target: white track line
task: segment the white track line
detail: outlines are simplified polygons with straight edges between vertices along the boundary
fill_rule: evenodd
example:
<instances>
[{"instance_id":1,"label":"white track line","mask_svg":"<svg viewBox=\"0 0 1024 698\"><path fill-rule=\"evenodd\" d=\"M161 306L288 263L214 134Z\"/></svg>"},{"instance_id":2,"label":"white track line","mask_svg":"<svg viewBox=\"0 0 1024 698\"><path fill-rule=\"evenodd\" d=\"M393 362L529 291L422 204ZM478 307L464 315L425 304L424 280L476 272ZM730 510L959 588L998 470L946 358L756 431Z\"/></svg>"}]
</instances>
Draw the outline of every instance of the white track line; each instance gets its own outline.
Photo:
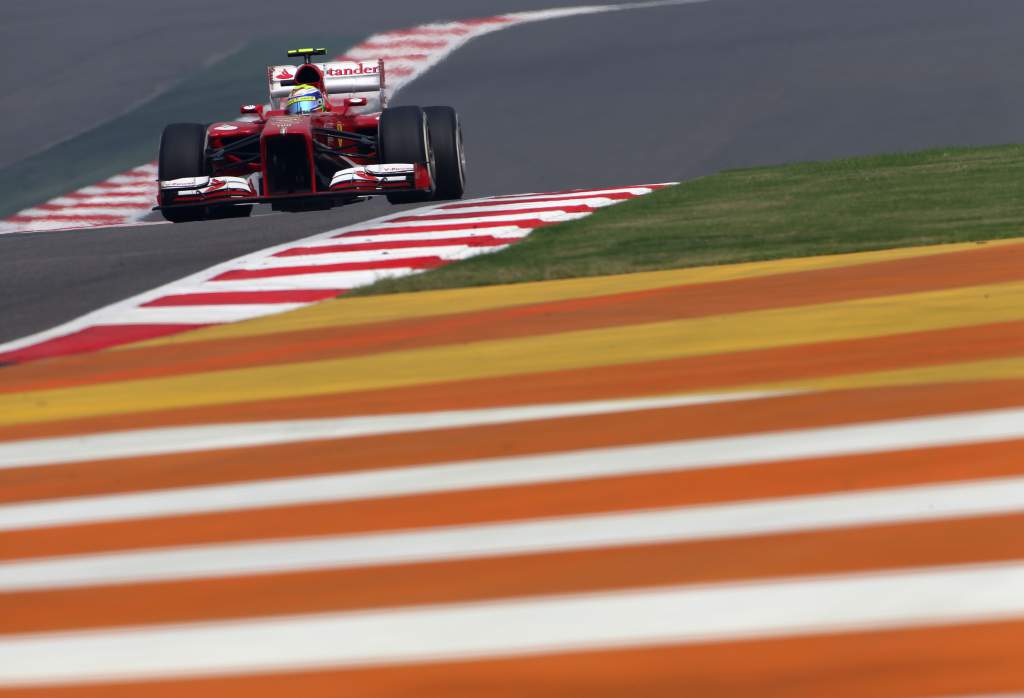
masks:
<instances>
[{"instance_id":1,"label":"white track line","mask_svg":"<svg viewBox=\"0 0 1024 698\"><path fill-rule=\"evenodd\" d=\"M79 190L67 196L80 195L91 195L100 196L108 193L113 195L128 194L155 194L156 187L154 182L149 182L145 184L126 184L118 186L105 187L97 185L90 185ZM146 196L146 200L150 203L156 199Z\"/></svg>"},{"instance_id":2,"label":"white track line","mask_svg":"<svg viewBox=\"0 0 1024 698\"><path fill-rule=\"evenodd\" d=\"M442 212L432 211L428 214L421 213L409 215L410 220L395 220L381 226L382 230L397 227L420 226L459 226L471 229L480 223L491 224L502 222L514 223L520 221L531 221L538 220L546 222L560 222L588 217L592 212L567 212L555 209L549 212L523 213L510 213L506 215L466 216L436 217Z\"/></svg>"},{"instance_id":3,"label":"white track line","mask_svg":"<svg viewBox=\"0 0 1024 698\"><path fill-rule=\"evenodd\" d=\"M267 257L248 262L242 269L254 270L261 269L277 269L286 270L290 268L332 265L342 263L367 262L426 257L438 257L442 259L460 259L470 250L478 250L492 253L493 248L475 248L468 245L442 246L407 248L403 247L399 248L378 250L361 250L333 252L325 254L295 255L280 257Z\"/></svg>"},{"instance_id":4,"label":"white track line","mask_svg":"<svg viewBox=\"0 0 1024 698\"><path fill-rule=\"evenodd\" d=\"M717 642L749 638L860 631L1004 620L1024 615L1024 565L1015 563L925 568L896 572L825 576L763 582L673 587L341 613L332 613L92 631L10 636L0 640L0 686L36 685L242 673L249 674L322 667L415 663L593 649Z\"/></svg>"},{"instance_id":5,"label":"white track line","mask_svg":"<svg viewBox=\"0 0 1024 698\"><path fill-rule=\"evenodd\" d=\"M238 280L212 281L200 287L195 287L192 291L262 291L291 290L349 289L371 284L383 279L400 277L422 272L423 270L403 267L390 269L357 271L270 277Z\"/></svg>"},{"instance_id":6,"label":"white track line","mask_svg":"<svg viewBox=\"0 0 1024 698\"><path fill-rule=\"evenodd\" d=\"M760 391L711 394L690 394L628 399L573 402L476 409L314 419L250 422L147 429L6 442L0 442L0 469L32 467L105 459L128 458L230 448L275 445L325 439L353 438L376 435L434 430L677 407L759 399L794 394L793 391Z\"/></svg>"},{"instance_id":7,"label":"white track line","mask_svg":"<svg viewBox=\"0 0 1024 698\"><path fill-rule=\"evenodd\" d=\"M105 196L94 195L73 197L71 196L61 197L51 200L49 203L53 205L64 206L85 206L91 204L116 205L119 204L140 204L151 205L152 201L147 196L128 194L115 194L117 195Z\"/></svg>"},{"instance_id":8,"label":"white track line","mask_svg":"<svg viewBox=\"0 0 1024 698\"><path fill-rule=\"evenodd\" d=\"M464 231L442 231L430 233L398 233L390 234L386 237L387 241L403 242L408 241L427 241L460 237L522 238L528 235L531 231L523 228L510 228L499 229L495 228ZM296 248L350 245L372 242L378 243L384 241L380 235L346 234L335 238L312 240L300 240L295 243Z\"/></svg>"},{"instance_id":9,"label":"white track line","mask_svg":"<svg viewBox=\"0 0 1024 698\"><path fill-rule=\"evenodd\" d=\"M130 216L136 210L132 207L121 208L109 207L71 206L55 210L45 210L34 208L23 210L17 215L42 219L73 215L80 218L99 217Z\"/></svg>"},{"instance_id":10,"label":"white track line","mask_svg":"<svg viewBox=\"0 0 1024 698\"><path fill-rule=\"evenodd\" d=\"M583 202L572 199L567 199L562 201L501 203L493 204L482 202L477 206L468 206L457 209L442 209L431 211L429 215L451 214L456 217L471 213L487 214L478 220L517 220L542 218L546 216L585 216L589 213L562 212L562 209L583 206L588 206L592 208L600 208L614 205L622 201L614 199L590 200ZM496 212L507 212L505 216L492 215ZM417 213L418 218L429 214ZM526 213L516 213L525 209ZM467 204L476 202L466 201Z\"/></svg>"},{"instance_id":11,"label":"white track line","mask_svg":"<svg viewBox=\"0 0 1024 698\"><path fill-rule=\"evenodd\" d=\"M202 305L139 307L126 310L117 318L117 324L122 325L140 324L144 325L157 324L219 324L242 321L267 315L269 304L226 304L222 305L210 304ZM309 303L277 303L272 305L276 312L285 312L303 307Z\"/></svg>"},{"instance_id":12,"label":"white track line","mask_svg":"<svg viewBox=\"0 0 1024 698\"><path fill-rule=\"evenodd\" d=\"M661 182L635 186L565 190L558 192L533 192L513 194L504 194L494 195L480 199L481 202L492 202L496 204L509 203L526 203L537 199L548 198L554 196L565 196L580 201L585 199L580 197L608 198L616 194L641 195L650 187L662 188L674 185L678 182ZM455 201L446 205L447 208L458 208L461 202Z\"/></svg>"},{"instance_id":13,"label":"white track line","mask_svg":"<svg viewBox=\"0 0 1024 698\"><path fill-rule=\"evenodd\" d=\"M414 235L423 236L418 239L439 239L468 236L475 234L499 237L524 237L533 231L529 228L515 225L480 228L472 224L460 223L453 226L437 230L431 230L434 226L424 223L407 223L400 226L381 226L371 230L357 229L358 237L376 241L400 240L407 239ZM351 240L346 233L344 238L338 235L338 239L345 241ZM408 228L408 231L392 232Z\"/></svg>"},{"instance_id":14,"label":"white track line","mask_svg":"<svg viewBox=\"0 0 1024 698\"><path fill-rule=\"evenodd\" d=\"M947 484L917 486L638 511L559 517L512 522L436 527L403 531L222 543L146 550L74 555L0 563L0 592L33 591L282 573L496 557L812 531L1024 512L1024 476Z\"/></svg>"},{"instance_id":15,"label":"white track line","mask_svg":"<svg viewBox=\"0 0 1024 698\"><path fill-rule=\"evenodd\" d=\"M525 456L484 459L353 472L37 501L0 506L0 531L255 509L528 485L769 463L779 461L941 447L1024 438L1024 409L820 428ZM258 423L238 429L198 428L129 432L82 438L79 454L68 451L75 439L40 440L40 454L75 463L85 452L96 458L125 457L191 450L268 445L313 439L340 438L466 425L467 421L437 421L428 416L411 428L402 422L414 415L404 415L399 421L374 423L374 418L305 421L294 423ZM24 463L40 465L27 442L19 442L6 455ZM495 413L487 424L517 417L513 412ZM560 416L549 411L544 418Z\"/></svg>"}]
</instances>

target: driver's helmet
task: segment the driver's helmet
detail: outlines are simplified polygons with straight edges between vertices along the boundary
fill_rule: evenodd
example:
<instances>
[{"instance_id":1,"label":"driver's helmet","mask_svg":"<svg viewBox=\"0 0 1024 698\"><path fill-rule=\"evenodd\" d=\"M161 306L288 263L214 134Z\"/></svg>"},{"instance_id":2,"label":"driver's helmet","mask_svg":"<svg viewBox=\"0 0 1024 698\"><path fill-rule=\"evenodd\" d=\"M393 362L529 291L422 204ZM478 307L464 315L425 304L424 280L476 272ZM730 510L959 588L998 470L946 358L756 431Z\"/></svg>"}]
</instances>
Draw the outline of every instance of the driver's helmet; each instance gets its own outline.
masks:
<instances>
[{"instance_id":1,"label":"driver's helmet","mask_svg":"<svg viewBox=\"0 0 1024 698\"><path fill-rule=\"evenodd\" d=\"M319 89L311 85L299 85L293 89L288 98L286 104L286 112L289 114L304 114L325 111L325 105L322 93Z\"/></svg>"}]
</instances>

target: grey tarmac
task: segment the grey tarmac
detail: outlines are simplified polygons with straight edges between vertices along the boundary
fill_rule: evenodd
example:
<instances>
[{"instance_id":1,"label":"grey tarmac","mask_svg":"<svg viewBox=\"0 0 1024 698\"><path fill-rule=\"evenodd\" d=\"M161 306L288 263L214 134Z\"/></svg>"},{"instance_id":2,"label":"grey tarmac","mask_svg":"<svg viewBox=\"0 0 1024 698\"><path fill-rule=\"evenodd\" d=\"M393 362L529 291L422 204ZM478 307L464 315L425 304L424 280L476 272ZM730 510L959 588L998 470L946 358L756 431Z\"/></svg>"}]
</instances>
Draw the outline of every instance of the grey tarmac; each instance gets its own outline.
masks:
<instances>
[{"instance_id":1,"label":"grey tarmac","mask_svg":"<svg viewBox=\"0 0 1024 698\"><path fill-rule=\"evenodd\" d=\"M991 144L1024 140L1024 76L1018 30L1024 20L1024 4L1016 0L711 0L705 3L576 17L519 26L475 40L400 93L396 104L453 104L465 119L471 196L688 179L728 168L950 145ZM0 341L45 329L101 306L239 255L383 214L387 205L377 201L324 213L264 215L247 220L0 236ZM220 33L199 22L185 34L181 29L200 2L177 2L175 11L130 12L122 27L116 17L135 3L110 0L94 3L82 37L60 23L52 30L68 42L57 42L40 69L53 69L56 55L105 75L133 56L121 80L90 83L90 99L107 100L125 85L169 85L177 74L200 69L234 42L281 32L280 21L295 31L293 18L273 20L278 5L256 1L247 17L220 25ZM431 20L484 16L498 12L550 7L550 3L447 0L433 3L393 2L362 8L358 2L338 14L339 32L365 34ZM0 10L6 36L15 26L42 27L47 7L59 5L77 12L78 3L50 1ZM27 95L28 115L11 114L11 134L32 133L46 125L33 113L61 108L46 91ZM0 162L15 160L51 143L7 135ZM81 105L81 84L58 82L69 104ZM31 41L6 45L24 66ZM205 1L203 11L226 15L226 9Z\"/></svg>"}]
</instances>

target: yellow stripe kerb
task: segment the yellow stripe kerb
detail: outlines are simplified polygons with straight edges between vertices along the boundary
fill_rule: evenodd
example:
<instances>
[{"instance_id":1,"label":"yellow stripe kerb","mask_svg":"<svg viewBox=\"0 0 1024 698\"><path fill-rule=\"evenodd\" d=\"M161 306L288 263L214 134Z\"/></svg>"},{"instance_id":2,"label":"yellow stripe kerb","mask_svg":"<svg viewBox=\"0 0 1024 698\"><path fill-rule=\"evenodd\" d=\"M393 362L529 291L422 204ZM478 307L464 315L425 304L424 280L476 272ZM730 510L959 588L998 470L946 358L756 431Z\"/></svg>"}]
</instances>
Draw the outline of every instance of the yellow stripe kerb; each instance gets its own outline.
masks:
<instances>
[{"instance_id":1,"label":"yellow stripe kerb","mask_svg":"<svg viewBox=\"0 0 1024 698\"><path fill-rule=\"evenodd\" d=\"M782 274L844 267L966 251L978 248L979 243L952 244L717 266L506 285L360 298L349 298L317 304L289 313L209 328L120 347L125 348L191 343L228 338L235 338L418 318L439 316L606 295L644 291L675 286L711 283ZM987 245L1021 244L1024 239L1011 239L983 243Z\"/></svg>"},{"instance_id":2,"label":"yellow stripe kerb","mask_svg":"<svg viewBox=\"0 0 1024 698\"><path fill-rule=\"evenodd\" d=\"M814 343L1024 319L1024 283L1019 282L826 304L598 329L543 336L471 343L284 365L267 366L4 395L0 397L0 423L7 424L60 420L91 416L133 413L189 406L203 406L347 392L586 367L607 366L664 359Z\"/></svg>"}]
</instances>

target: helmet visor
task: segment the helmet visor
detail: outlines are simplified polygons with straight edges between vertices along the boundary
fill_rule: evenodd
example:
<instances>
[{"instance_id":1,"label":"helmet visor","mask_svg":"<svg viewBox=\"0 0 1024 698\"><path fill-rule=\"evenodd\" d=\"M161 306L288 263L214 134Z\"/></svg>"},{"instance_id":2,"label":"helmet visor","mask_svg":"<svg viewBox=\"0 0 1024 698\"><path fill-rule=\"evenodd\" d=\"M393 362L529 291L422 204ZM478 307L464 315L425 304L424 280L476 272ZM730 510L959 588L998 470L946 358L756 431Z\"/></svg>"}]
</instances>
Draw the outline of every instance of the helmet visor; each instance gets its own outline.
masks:
<instances>
[{"instance_id":1,"label":"helmet visor","mask_svg":"<svg viewBox=\"0 0 1024 698\"><path fill-rule=\"evenodd\" d=\"M287 105L286 110L288 114L304 114L322 110L322 100L313 96L303 96L291 99Z\"/></svg>"}]
</instances>

